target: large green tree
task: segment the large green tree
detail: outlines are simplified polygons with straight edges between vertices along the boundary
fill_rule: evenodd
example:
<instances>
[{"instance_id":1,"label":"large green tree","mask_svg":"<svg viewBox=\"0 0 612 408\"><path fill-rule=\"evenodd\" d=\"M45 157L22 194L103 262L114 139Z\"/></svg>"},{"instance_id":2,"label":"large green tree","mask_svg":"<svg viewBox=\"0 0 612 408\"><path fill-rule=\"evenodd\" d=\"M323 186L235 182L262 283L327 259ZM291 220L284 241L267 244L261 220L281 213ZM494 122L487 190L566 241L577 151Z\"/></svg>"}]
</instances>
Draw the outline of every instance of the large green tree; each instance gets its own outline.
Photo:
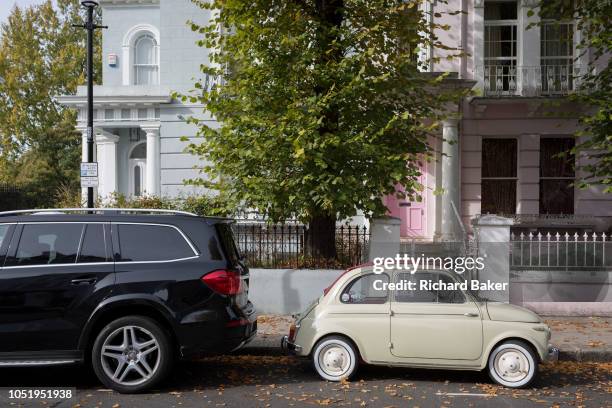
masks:
<instances>
[{"instance_id":1,"label":"large green tree","mask_svg":"<svg viewBox=\"0 0 612 408\"><path fill-rule=\"evenodd\" d=\"M49 0L44 3L26 8L13 8L8 20L0 26L0 181L23 182L28 184L50 200L54 189L61 184L73 186L78 178L78 156L80 136L74 133L75 113L60 106L56 99L57 95L75 93L77 85L85 82L86 36L85 30L72 25L83 23L84 11L78 0L56 0L55 5ZM99 76L101 64L98 33L96 40L96 72ZM54 160L53 152L62 152L62 157Z\"/></svg>"},{"instance_id":2,"label":"large green tree","mask_svg":"<svg viewBox=\"0 0 612 408\"><path fill-rule=\"evenodd\" d=\"M579 157L579 167L585 174L578 182L578 186L585 187L592 184L603 184L605 193L612 193L612 71L610 65L612 42L611 20L612 16L612 0L541 0L538 4L541 17L555 16L558 21L576 21L576 31L582 32L577 48L576 61L588 61L586 66L581 68L580 89L568 97L572 100L578 102L583 110L580 119L581 129L576 135L580 140L570 153Z\"/></svg>"},{"instance_id":3,"label":"large green tree","mask_svg":"<svg viewBox=\"0 0 612 408\"><path fill-rule=\"evenodd\" d=\"M419 194L419 160L427 160L432 151L428 141L444 111L445 103L457 96L443 88L444 76L422 74L427 63L418 57L424 49L445 48L450 56L457 53L439 42L434 31L450 28L430 23L420 7L424 1L372 0L194 0L201 8L212 12L209 25L192 24L192 29L204 35L199 45L212 50L202 69L203 74L223 76L225 84L211 89L204 80L196 83L194 92L182 99L205 104L205 109L221 122L220 127L209 126L209 122L193 119L203 140L190 146L191 151L211 163L203 169L206 176L192 181L218 190L231 204L241 203L258 209L276 221L296 216L308 222L318 236L314 241L315 250L328 257L336 254L333 243L336 220L352 216L359 210L372 217L387 213L381 197L396 193L396 185L403 185L409 195Z\"/></svg>"}]
</instances>

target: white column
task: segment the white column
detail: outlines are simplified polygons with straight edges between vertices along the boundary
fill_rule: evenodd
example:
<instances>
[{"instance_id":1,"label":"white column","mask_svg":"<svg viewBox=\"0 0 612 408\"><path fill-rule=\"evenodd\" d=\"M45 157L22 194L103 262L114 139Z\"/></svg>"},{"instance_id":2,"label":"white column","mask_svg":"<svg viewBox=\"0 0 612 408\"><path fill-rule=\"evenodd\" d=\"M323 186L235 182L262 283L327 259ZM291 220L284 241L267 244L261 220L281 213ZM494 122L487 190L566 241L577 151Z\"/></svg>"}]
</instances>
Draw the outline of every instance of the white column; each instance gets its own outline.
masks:
<instances>
[{"instance_id":1,"label":"white column","mask_svg":"<svg viewBox=\"0 0 612 408\"><path fill-rule=\"evenodd\" d=\"M442 206L441 235L441 240L457 240L462 239L459 224L459 220L453 206L454 205L459 216L461 215L461 201L460 188L461 190L460 178L461 166L459 154L459 143L458 119L448 119L443 122L442 170L442 185L443 193L441 202Z\"/></svg>"},{"instance_id":2,"label":"white column","mask_svg":"<svg viewBox=\"0 0 612 408\"><path fill-rule=\"evenodd\" d=\"M117 150L117 145L120 137L106 132L101 133L96 136L98 160L99 184L98 190L99 196L103 199L107 199L113 193L118 191Z\"/></svg>"},{"instance_id":3,"label":"white column","mask_svg":"<svg viewBox=\"0 0 612 408\"><path fill-rule=\"evenodd\" d=\"M477 82L477 88L483 90L484 88L484 11L484 0L474 0L474 6L472 16L473 44L473 56L474 78Z\"/></svg>"},{"instance_id":4,"label":"white column","mask_svg":"<svg viewBox=\"0 0 612 408\"><path fill-rule=\"evenodd\" d=\"M536 24L540 21L538 15L539 8L534 7L538 4L538 0L522 0L520 4L518 15L518 25L517 29L518 33L517 49L518 51L517 88L521 96L537 96L539 92L541 79L540 66L540 27ZM531 10L533 15L529 16Z\"/></svg>"},{"instance_id":5,"label":"white column","mask_svg":"<svg viewBox=\"0 0 612 408\"><path fill-rule=\"evenodd\" d=\"M150 127L142 126L143 131L145 131L146 135L146 194L149 195L160 195L160 147L159 126Z\"/></svg>"}]
</instances>

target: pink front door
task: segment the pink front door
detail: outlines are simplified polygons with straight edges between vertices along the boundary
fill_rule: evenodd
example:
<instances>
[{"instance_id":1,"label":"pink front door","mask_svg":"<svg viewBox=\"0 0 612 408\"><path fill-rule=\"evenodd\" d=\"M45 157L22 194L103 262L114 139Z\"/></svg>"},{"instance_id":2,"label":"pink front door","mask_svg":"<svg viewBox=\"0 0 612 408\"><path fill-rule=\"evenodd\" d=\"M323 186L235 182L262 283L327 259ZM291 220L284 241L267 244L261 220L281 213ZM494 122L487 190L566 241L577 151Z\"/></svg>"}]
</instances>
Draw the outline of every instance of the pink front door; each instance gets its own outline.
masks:
<instances>
[{"instance_id":1,"label":"pink front door","mask_svg":"<svg viewBox=\"0 0 612 408\"><path fill-rule=\"evenodd\" d=\"M401 219L400 232L400 237L424 237L426 224L425 222L426 216L425 196L423 191L421 202L413 201L409 201L403 198L399 199L393 195L389 195L384 198L384 202L388 209L388 215ZM423 184L424 178L423 173L419 178L419 183ZM398 185L396 190L404 192L403 186Z\"/></svg>"}]
</instances>

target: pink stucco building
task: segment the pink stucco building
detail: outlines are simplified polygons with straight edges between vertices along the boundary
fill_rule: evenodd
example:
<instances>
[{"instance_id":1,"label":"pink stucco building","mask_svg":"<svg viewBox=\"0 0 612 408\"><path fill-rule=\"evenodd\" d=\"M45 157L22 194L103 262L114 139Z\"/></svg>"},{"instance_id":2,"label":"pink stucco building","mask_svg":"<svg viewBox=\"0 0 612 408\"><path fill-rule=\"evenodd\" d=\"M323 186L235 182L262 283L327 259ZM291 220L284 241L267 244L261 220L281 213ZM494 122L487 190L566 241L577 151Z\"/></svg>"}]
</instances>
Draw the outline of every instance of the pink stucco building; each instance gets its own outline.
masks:
<instances>
[{"instance_id":1,"label":"pink stucco building","mask_svg":"<svg viewBox=\"0 0 612 408\"><path fill-rule=\"evenodd\" d=\"M465 51L466 56L460 59L446 60L443 52L433 51L426 57L442 57L438 62L429 64L432 72L452 72L460 85L473 88L476 95L457 102L453 109L457 118L444 121L442 128L443 139L436 143L437 160L424 164L422 182L426 188L421 202L411 203L387 197L390 213L401 218L401 237L429 240L452 239L461 235L463 226L469 231L472 218L482 214L518 214L517 221L535 227L552 227L570 224L595 231L609 230L612 217L612 194L603 194L600 187L594 186L586 190L580 190L569 185L577 175L571 162L554 157L574 145L575 140L572 136L578 127L577 117L584 107L571 105L564 97L579 86L580 76L586 68L589 52L577 59L576 47L581 35L571 22L554 24L552 19L530 28L540 17L529 12L538 2L531 0L450 0L447 5L434 1L426 6L431 16L450 25L453 29L438 33L442 41ZM464 13L449 14L459 9Z\"/></svg>"}]
</instances>

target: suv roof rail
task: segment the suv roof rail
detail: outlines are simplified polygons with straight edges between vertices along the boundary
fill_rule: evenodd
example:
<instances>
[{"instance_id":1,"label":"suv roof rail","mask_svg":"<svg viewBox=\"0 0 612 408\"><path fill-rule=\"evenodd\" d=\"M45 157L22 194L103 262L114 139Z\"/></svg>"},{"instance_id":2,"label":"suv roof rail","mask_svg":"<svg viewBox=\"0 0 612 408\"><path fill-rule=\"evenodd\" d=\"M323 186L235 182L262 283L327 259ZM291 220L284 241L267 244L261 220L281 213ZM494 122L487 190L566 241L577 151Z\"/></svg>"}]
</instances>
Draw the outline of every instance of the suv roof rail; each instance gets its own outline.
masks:
<instances>
[{"instance_id":1,"label":"suv roof rail","mask_svg":"<svg viewBox=\"0 0 612 408\"><path fill-rule=\"evenodd\" d=\"M128 208L55 208L53 209L33 209L19 210L0 212L0 216L6 216L24 214L38 215L47 214L51 215L52 214L79 213L86 213L95 212L96 214L115 213L139 213L180 215L197 216L197 214L185 211L158 209Z\"/></svg>"}]
</instances>

